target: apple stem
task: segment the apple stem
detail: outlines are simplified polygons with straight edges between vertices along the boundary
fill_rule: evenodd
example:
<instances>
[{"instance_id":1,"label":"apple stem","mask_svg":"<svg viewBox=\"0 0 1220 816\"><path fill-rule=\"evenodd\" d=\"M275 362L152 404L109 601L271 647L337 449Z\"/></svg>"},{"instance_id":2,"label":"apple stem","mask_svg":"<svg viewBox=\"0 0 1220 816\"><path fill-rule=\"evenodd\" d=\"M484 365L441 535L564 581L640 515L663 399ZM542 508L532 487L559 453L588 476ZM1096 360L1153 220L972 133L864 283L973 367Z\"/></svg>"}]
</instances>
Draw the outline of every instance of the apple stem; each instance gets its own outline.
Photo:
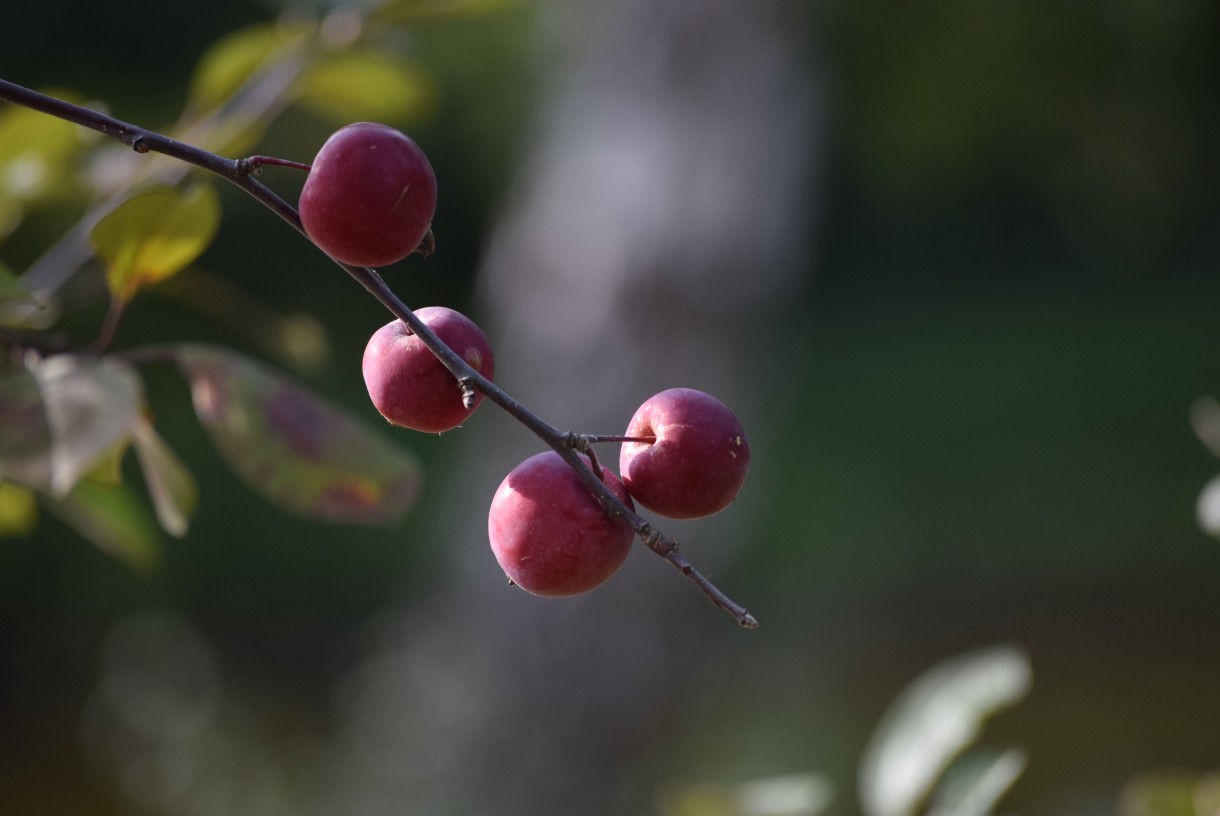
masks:
<instances>
[{"instance_id":1,"label":"apple stem","mask_svg":"<svg viewBox=\"0 0 1220 816\"><path fill-rule=\"evenodd\" d=\"M622 435L614 435L582 434L581 439L590 444L617 442L634 442L651 444L656 441L655 437L641 437Z\"/></svg>"},{"instance_id":2,"label":"apple stem","mask_svg":"<svg viewBox=\"0 0 1220 816\"><path fill-rule=\"evenodd\" d=\"M238 160L238 172L247 175L261 175L263 166L281 166L301 170L308 172L312 169L312 165L275 157L256 155Z\"/></svg>"},{"instance_id":3,"label":"apple stem","mask_svg":"<svg viewBox=\"0 0 1220 816\"><path fill-rule=\"evenodd\" d=\"M675 567L702 591L714 605L729 614L744 628L757 628L758 621L698 571L679 553L677 542L654 529L651 524L620 500L590 468L577 450L593 455L588 446L593 441L616 441L614 437L576 434L558 430L481 374L445 344L397 296L375 270L334 261L394 315L405 323L462 385L464 398L477 390L517 420L565 459L608 514L625 519L647 547ZM0 99L100 132L140 153L157 152L210 172L232 182L307 238L297 209L255 178L261 165L276 165L308 170L308 165L258 155L244 159L229 159L110 116L0 79ZM419 250L426 258L434 249L435 239L430 230ZM655 440L622 437L617 440L650 442Z\"/></svg>"}]
</instances>

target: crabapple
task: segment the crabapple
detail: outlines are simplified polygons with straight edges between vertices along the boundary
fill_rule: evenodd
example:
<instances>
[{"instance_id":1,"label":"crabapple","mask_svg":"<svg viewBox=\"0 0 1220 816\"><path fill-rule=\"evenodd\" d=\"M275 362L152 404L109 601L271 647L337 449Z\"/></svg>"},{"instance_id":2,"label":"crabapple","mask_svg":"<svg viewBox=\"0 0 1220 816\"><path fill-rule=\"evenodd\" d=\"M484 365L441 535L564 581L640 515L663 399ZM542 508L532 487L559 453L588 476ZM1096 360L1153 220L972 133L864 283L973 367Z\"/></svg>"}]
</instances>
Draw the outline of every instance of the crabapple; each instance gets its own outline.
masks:
<instances>
[{"instance_id":1,"label":"crabapple","mask_svg":"<svg viewBox=\"0 0 1220 816\"><path fill-rule=\"evenodd\" d=\"M437 193L435 175L424 153L409 137L386 125L365 122L345 126L330 136L316 155L298 201L301 220L307 236L330 256L349 265L372 267L383 266L399 261L418 248L428 232L435 212Z\"/></svg>"},{"instance_id":2,"label":"crabapple","mask_svg":"<svg viewBox=\"0 0 1220 816\"><path fill-rule=\"evenodd\" d=\"M468 408L463 404L462 390L456 378L402 321L395 320L379 328L367 343L362 362L364 380L374 406L390 423L426 432L441 433L456 427L466 420L482 400L483 395L476 392L473 405ZM417 309L414 313L450 348L481 374L490 379L494 374L494 359L489 341L476 324L464 315L449 308L436 306Z\"/></svg>"},{"instance_id":3,"label":"crabapple","mask_svg":"<svg viewBox=\"0 0 1220 816\"><path fill-rule=\"evenodd\" d=\"M539 596L565 596L583 593L605 582L625 561L635 535L631 526L622 518L611 518L573 469L553 450L531 456L512 470L503 481L492 499L488 524L489 538L495 558L512 582ZM629 507L634 508L630 497L619 478L603 466L602 482Z\"/></svg>"},{"instance_id":4,"label":"crabapple","mask_svg":"<svg viewBox=\"0 0 1220 816\"><path fill-rule=\"evenodd\" d=\"M625 486L639 504L661 515L679 519L697 518L719 512L733 501L743 484L749 467L750 452L741 423L728 407L710 395L694 389L677 388L659 392L643 403L631 419L625 436L647 440L624 442L620 452L620 470Z\"/></svg>"}]
</instances>

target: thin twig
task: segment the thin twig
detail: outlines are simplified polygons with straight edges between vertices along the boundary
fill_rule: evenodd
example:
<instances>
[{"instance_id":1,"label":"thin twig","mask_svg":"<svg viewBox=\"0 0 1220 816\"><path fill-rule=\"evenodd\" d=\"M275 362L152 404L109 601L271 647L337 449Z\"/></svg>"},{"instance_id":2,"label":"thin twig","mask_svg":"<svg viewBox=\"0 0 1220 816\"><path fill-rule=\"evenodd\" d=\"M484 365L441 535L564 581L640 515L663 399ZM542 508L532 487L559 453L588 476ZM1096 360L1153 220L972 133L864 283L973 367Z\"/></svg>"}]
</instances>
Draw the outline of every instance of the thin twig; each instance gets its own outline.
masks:
<instances>
[{"instance_id":1,"label":"thin twig","mask_svg":"<svg viewBox=\"0 0 1220 816\"><path fill-rule=\"evenodd\" d=\"M299 162L268 156L256 155L244 158L238 161L239 172L249 175L261 175L261 169L265 166L281 166L308 172L312 169L311 165Z\"/></svg>"},{"instance_id":2,"label":"thin twig","mask_svg":"<svg viewBox=\"0 0 1220 816\"><path fill-rule=\"evenodd\" d=\"M623 435L603 434L581 434L575 444L579 447L601 443L625 442L652 443L656 441L655 437L640 437Z\"/></svg>"},{"instance_id":3,"label":"thin twig","mask_svg":"<svg viewBox=\"0 0 1220 816\"><path fill-rule=\"evenodd\" d=\"M645 544L691 580L715 606L730 614L745 628L757 628L757 620L694 568L680 553L677 541L662 534L608 489L577 451L579 440L605 439L559 431L476 370L437 337L389 287L375 270L335 262L417 335L421 341L462 384L464 389L476 389L528 428L571 466L608 514L626 520ZM305 236L298 210L260 182L251 172L265 156L234 161L163 135L0 79L0 100L18 104L103 133L140 153L155 152L175 158L224 178L238 186Z\"/></svg>"},{"instance_id":4,"label":"thin twig","mask_svg":"<svg viewBox=\"0 0 1220 816\"><path fill-rule=\"evenodd\" d=\"M123 297L112 296L100 331L98 336L90 348L90 352L94 355L102 355L108 350L116 335L120 321L125 310L126 301Z\"/></svg>"}]
</instances>

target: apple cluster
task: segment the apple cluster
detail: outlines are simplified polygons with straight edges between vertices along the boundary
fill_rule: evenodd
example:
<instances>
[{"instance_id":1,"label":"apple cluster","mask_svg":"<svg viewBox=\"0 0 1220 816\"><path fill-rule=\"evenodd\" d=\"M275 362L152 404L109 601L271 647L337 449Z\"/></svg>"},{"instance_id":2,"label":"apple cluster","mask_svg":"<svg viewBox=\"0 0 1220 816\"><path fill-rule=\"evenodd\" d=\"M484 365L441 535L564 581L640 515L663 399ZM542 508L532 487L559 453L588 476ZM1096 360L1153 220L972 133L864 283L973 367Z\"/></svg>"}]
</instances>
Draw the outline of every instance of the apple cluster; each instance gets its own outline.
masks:
<instances>
[{"instance_id":1,"label":"apple cluster","mask_svg":"<svg viewBox=\"0 0 1220 816\"><path fill-rule=\"evenodd\" d=\"M320 148L300 196L300 216L307 236L332 257L349 265L371 267L392 264L419 249L428 236L436 205L436 180L426 156L411 139L384 124L358 123L340 129ZM605 582L625 561L636 532L627 520L603 507L575 470L554 450L528 457L507 475L492 498L487 527L492 551L511 582L538 596L566 596L585 592ZM660 391L639 406L620 441L619 476L584 455L584 464L632 512L637 504L669 519L693 519L717 513L734 501L746 478L751 453L741 423L729 408L711 395L687 387ZM484 399L479 392L471 400L456 377L402 321L395 320L377 329L366 345L361 368L372 404L390 424L430 433L442 433L462 425ZM494 377L494 356L486 335L466 316L442 306L418 308L414 313L446 346L489 381Z\"/></svg>"},{"instance_id":2,"label":"apple cluster","mask_svg":"<svg viewBox=\"0 0 1220 816\"><path fill-rule=\"evenodd\" d=\"M512 470L494 493L489 516L489 539L497 561L513 583L532 593L545 596L573 595L592 589L607 580L626 559L635 530L623 518L609 516L571 467L554 451L534 455ZM642 403L629 423L619 455L621 479L605 467L597 468L605 485L632 510L637 503L663 517L690 519L716 514L734 501L746 478L751 454L739 419L719 400L697 389L677 388L660 392Z\"/></svg>"}]
</instances>

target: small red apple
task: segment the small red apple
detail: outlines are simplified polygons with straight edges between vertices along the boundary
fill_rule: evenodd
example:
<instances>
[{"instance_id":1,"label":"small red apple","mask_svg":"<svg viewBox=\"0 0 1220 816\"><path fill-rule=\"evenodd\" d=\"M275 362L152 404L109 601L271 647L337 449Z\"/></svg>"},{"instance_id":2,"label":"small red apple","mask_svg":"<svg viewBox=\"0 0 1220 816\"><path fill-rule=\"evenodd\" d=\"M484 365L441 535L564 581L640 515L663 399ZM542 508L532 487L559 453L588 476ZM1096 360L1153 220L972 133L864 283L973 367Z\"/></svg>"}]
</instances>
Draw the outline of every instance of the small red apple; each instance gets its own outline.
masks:
<instances>
[{"instance_id":1,"label":"small red apple","mask_svg":"<svg viewBox=\"0 0 1220 816\"><path fill-rule=\"evenodd\" d=\"M749 468L750 451L741 423L728 407L710 395L694 389L676 388L658 393L643 403L631 419L625 436L641 438L646 441L623 443L620 454L620 469L625 486L639 504L661 515L678 519L689 519L715 514L732 502L742 487Z\"/></svg>"},{"instance_id":2,"label":"small red apple","mask_svg":"<svg viewBox=\"0 0 1220 816\"><path fill-rule=\"evenodd\" d=\"M377 330L369 340L364 353L362 366L365 383L374 406L390 423L424 432L441 433L462 424L480 403L483 395L477 392L474 403L469 409L463 403L462 390L456 378L402 321L394 320ZM447 346L488 379L494 376L494 360L489 340L476 324L464 315L446 307L425 307L414 312Z\"/></svg>"},{"instance_id":3,"label":"small red apple","mask_svg":"<svg viewBox=\"0 0 1220 816\"><path fill-rule=\"evenodd\" d=\"M605 582L624 563L635 535L631 526L621 518L610 518L572 468L553 450L527 458L509 473L497 490L491 504L488 525L490 544L496 559L511 581L529 592L542 596L567 596L583 593ZM602 479L609 489L632 509L632 500L618 478L607 468L602 467Z\"/></svg>"},{"instance_id":4,"label":"small red apple","mask_svg":"<svg viewBox=\"0 0 1220 816\"><path fill-rule=\"evenodd\" d=\"M345 126L330 136L317 153L299 198L299 214L306 234L330 256L349 265L372 267L390 265L418 249L428 232L436 209L437 187L434 173L423 151L408 137L387 125L363 122Z\"/></svg>"}]
</instances>

